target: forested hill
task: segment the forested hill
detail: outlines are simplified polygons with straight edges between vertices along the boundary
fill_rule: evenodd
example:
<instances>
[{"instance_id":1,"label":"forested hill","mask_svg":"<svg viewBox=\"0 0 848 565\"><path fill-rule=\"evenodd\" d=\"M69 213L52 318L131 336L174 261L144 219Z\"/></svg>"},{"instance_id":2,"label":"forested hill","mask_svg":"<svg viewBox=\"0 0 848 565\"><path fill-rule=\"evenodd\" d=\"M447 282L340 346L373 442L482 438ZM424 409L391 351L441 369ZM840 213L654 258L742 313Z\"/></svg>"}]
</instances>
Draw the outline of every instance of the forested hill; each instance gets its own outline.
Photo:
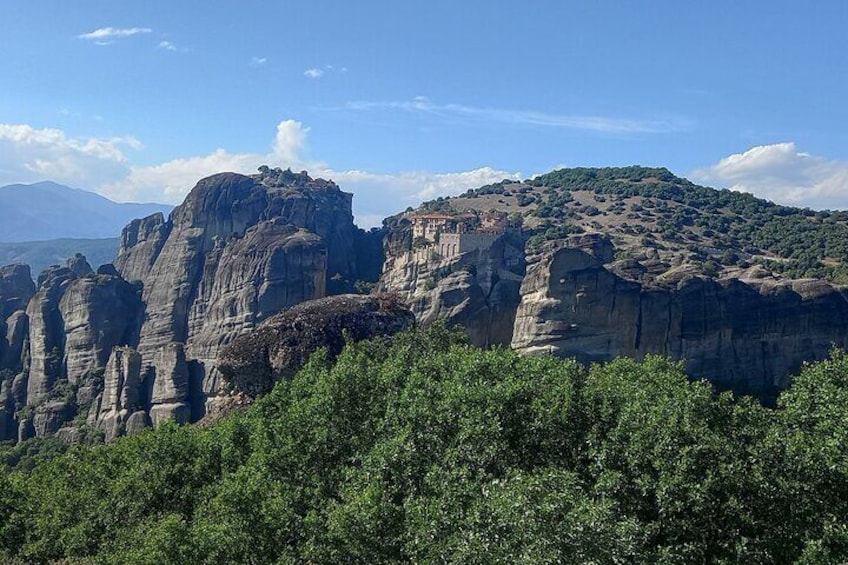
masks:
<instances>
[{"instance_id":1,"label":"forested hill","mask_svg":"<svg viewBox=\"0 0 848 565\"><path fill-rule=\"evenodd\" d=\"M520 356L505 349L482 351L458 344L458 337L437 326L426 332L417 331L348 346L334 364L319 353L292 381L284 381L254 406L209 429L166 425L103 447L75 446L62 456L50 455L51 440L32 440L4 452L4 461L20 470L0 473L0 557L4 563L132 563L136 564L313 563L836 563L848 560L848 455L844 449L848 418L848 357L836 351L831 360L806 367L776 411L714 391L705 383L688 381L680 365L659 357L584 367L571 360Z\"/></svg>"},{"instance_id":2,"label":"forested hill","mask_svg":"<svg viewBox=\"0 0 848 565\"><path fill-rule=\"evenodd\" d=\"M736 276L751 265L759 264L771 271L792 278L821 278L840 284L848 284L848 211L815 211L778 205L747 193L703 187L674 175L666 169L633 166L613 168L576 168L559 170L523 181L506 181L470 190L458 197L443 198L425 203L421 209L459 214L471 210L504 212L533 232L527 247L531 251L545 240L558 239L574 233L600 232L611 235L623 258L629 253L654 252L669 263L682 262L701 265L707 276Z\"/></svg>"}]
</instances>

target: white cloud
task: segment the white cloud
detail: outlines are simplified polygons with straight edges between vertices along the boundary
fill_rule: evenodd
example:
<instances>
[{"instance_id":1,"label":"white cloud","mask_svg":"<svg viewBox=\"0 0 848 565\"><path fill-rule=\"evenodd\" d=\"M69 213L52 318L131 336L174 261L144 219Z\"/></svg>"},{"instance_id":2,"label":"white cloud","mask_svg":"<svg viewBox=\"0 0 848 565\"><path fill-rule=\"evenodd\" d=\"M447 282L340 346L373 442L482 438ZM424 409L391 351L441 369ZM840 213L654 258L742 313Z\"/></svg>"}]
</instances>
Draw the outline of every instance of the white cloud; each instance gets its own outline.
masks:
<instances>
[{"instance_id":1,"label":"white cloud","mask_svg":"<svg viewBox=\"0 0 848 565\"><path fill-rule=\"evenodd\" d=\"M253 56L249 64L252 67L258 67L262 66L268 62L268 61L267 57L259 57Z\"/></svg>"},{"instance_id":2,"label":"white cloud","mask_svg":"<svg viewBox=\"0 0 848 565\"><path fill-rule=\"evenodd\" d=\"M520 173L503 171L490 167L480 167L469 171L434 173L422 171L383 173L360 170L338 170L323 162L304 157L309 128L294 120L283 120L278 125L267 153L236 153L220 148L206 155L184 157L151 166L134 165L126 150L142 150L142 144L132 137L100 138L75 138L58 129L37 129L27 125L0 125L0 184L51 180L93 190L119 201L152 201L179 204L200 178L223 171L253 173L261 165L309 171L312 176L335 180L344 190L355 193L354 204L355 214L362 227L378 226L382 218L428 199L457 194L467 189L509 178L518 179Z\"/></svg>"},{"instance_id":3,"label":"white cloud","mask_svg":"<svg viewBox=\"0 0 848 565\"><path fill-rule=\"evenodd\" d=\"M152 201L179 204L198 180L215 173L228 171L245 173L254 172L263 161L262 156L246 154L232 154L220 148L207 155L176 159L155 166L130 166L126 175L113 181L100 184L97 191L112 199L120 201Z\"/></svg>"},{"instance_id":4,"label":"white cloud","mask_svg":"<svg viewBox=\"0 0 848 565\"><path fill-rule=\"evenodd\" d=\"M67 136L62 130L51 128L38 129L26 124L0 124L0 179L9 182L31 182L48 179L69 183L92 186L100 180L104 174L119 175L126 170L129 161L124 151L128 149L137 150L142 148L141 143L133 137L93 138L75 138Z\"/></svg>"},{"instance_id":5,"label":"white cloud","mask_svg":"<svg viewBox=\"0 0 848 565\"><path fill-rule=\"evenodd\" d=\"M465 190L509 178L519 180L521 174L485 167L463 172L436 173L424 172L378 173L360 170L338 170L325 163L304 158L302 153L306 146L309 128L294 120L284 120L279 123L270 151L266 154L238 154L219 149L209 155L175 160L152 167L132 167L127 177L101 187L101 191L116 199L155 200L178 204L200 178L222 171L252 173L261 165L309 171L310 175L334 180L345 190L355 193L354 206L357 220L362 227L378 226L383 218L428 199L461 193Z\"/></svg>"},{"instance_id":6,"label":"white cloud","mask_svg":"<svg viewBox=\"0 0 848 565\"><path fill-rule=\"evenodd\" d=\"M798 151L793 142L780 143L753 147L744 152L730 155L710 166L695 170L690 175L695 181L729 187L734 190L745 191L781 204L815 208L848 209L848 162L827 159Z\"/></svg>"},{"instance_id":7,"label":"white cloud","mask_svg":"<svg viewBox=\"0 0 848 565\"><path fill-rule=\"evenodd\" d=\"M305 70L303 74L307 77L313 79L319 79L329 74L336 73L345 73L348 71L347 67L337 67L336 65L326 64L322 68L316 67Z\"/></svg>"},{"instance_id":8,"label":"white cloud","mask_svg":"<svg viewBox=\"0 0 848 565\"><path fill-rule=\"evenodd\" d=\"M186 53L190 52L189 48L179 46L172 42L167 40L163 40L158 43L157 47L160 49L171 52Z\"/></svg>"},{"instance_id":9,"label":"white cloud","mask_svg":"<svg viewBox=\"0 0 848 565\"><path fill-rule=\"evenodd\" d=\"M516 110L486 107L477 107L459 104L436 104L424 96L417 96L409 101L361 101L349 102L341 108L331 108L335 110L366 111L387 110L429 115L435 117L493 122L522 126L536 126L571 129L613 134L654 133L667 133L689 128L688 120L678 119L637 119L582 115L557 114L528 110Z\"/></svg>"},{"instance_id":10,"label":"white cloud","mask_svg":"<svg viewBox=\"0 0 848 565\"><path fill-rule=\"evenodd\" d=\"M110 39L129 37L134 35L151 33L153 31L151 28L143 27L121 28L106 27L76 36L80 39L95 41L99 45L105 45L111 43Z\"/></svg>"},{"instance_id":11,"label":"white cloud","mask_svg":"<svg viewBox=\"0 0 848 565\"><path fill-rule=\"evenodd\" d=\"M293 120L284 120L277 125L277 129L271 154L268 156L276 162L288 163L293 164L302 162L299 156L300 151L305 147L306 137L310 128L303 126L300 122Z\"/></svg>"}]
</instances>

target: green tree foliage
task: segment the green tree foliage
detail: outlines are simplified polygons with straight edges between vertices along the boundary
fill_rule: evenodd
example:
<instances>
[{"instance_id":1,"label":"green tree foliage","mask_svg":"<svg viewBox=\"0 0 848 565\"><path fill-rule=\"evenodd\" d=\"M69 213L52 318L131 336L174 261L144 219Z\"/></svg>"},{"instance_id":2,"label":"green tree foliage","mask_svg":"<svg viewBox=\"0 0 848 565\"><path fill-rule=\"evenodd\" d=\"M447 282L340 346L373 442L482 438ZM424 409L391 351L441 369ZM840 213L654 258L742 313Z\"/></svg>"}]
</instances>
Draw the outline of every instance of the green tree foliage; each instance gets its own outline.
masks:
<instances>
[{"instance_id":1,"label":"green tree foliage","mask_svg":"<svg viewBox=\"0 0 848 565\"><path fill-rule=\"evenodd\" d=\"M648 563L831 563L848 559L848 356L836 351L829 361L806 367L775 410L713 391L707 383L688 381L680 364L655 356L641 362L625 359L586 368L571 360L520 356L508 350L479 351L463 344L459 334L437 327L351 345L333 363L320 351L291 382L283 382L251 408L205 430L167 425L108 446L76 447L37 463L31 472L7 471L0 475L0 556L5 562L134 563Z\"/></svg>"},{"instance_id":2,"label":"green tree foliage","mask_svg":"<svg viewBox=\"0 0 848 565\"><path fill-rule=\"evenodd\" d=\"M791 277L812 277L823 278L842 284L848 283L848 215L844 212L824 211L820 212L778 205L747 193L703 187L677 177L665 168L627 167L562 169L537 177L531 184L552 191L546 203L534 212L539 218L568 219L561 206L571 199L571 191L588 190L600 195L618 198L639 196L650 200L661 217L656 224L659 233L663 233L669 241L676 241L679 234L689 231L690 226L697 226L704 236L713 238L714 245L728 251L726 265L735 264L734 256L745 247L754 253L768 252L781 257L784 261L763 261L768 268ZM683 205L672 213L665 201ZM539 237L551 239L540 231Z\"/></svg>"}]
</instances>

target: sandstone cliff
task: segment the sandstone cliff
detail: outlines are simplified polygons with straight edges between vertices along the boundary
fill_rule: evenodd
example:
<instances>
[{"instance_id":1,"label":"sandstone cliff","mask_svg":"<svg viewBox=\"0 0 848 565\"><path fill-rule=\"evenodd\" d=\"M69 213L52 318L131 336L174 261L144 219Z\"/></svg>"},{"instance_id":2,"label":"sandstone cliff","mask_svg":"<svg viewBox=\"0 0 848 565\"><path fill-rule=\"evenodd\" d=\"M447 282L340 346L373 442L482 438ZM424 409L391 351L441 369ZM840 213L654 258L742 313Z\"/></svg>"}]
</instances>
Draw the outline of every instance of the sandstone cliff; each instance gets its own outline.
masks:
<instances>
[{"instance_id":1,"label":"sandstone cliff","mask_svg":"<svg viewBox=\"0 0 848 565\"><path fill-rule=\"evenodd\" d=\"M386 240L387 259L379 288L397 293L408 302L419 323L426 325L440 318L464 327L473 343L483 346L503 343L526 353L575 357L584 362L608 361L618 356L643 357L651 352L686 361L687 372L694 378L706 378L721 388L752 395L771 403L805 361L825 358L833 345L848 346L848 291L814 278L795 280L775 275L758 265L730 270L718 278L705 276L702 267L680 253L628 247L624 254L609 235L596 233L558 238L544 244L525 259L522 237L508 232L493 239L490 245L447 257L443 255L445 237L416 245L411 236L409 221L401 217Z\"/></svg>"},{"instance_id":2,"label":"sandstone cliff","mask_svg":"<svg viewBox=\"0 0 848 565\"><path fill-rule=\"evenodd\" d=\"M371 249L382 234L361 232L352 224L351 197L332 182L310 178L307 174L262 167L258 175L219 174L199 181L186 199L167 219L160 213L130 222L121 235L121 247L114 266L106 264L95 272L80 254L61 266L49 267L34 286L27 267L15 266L0 269L0 438L20 439L57 432L66 441L79 441L86 427L100 430L109 440L170 419L183 423L199 420L222 386L215 363L220 349L262 321L298 303L325 296L330 281L344 289L381 262L381 254L357 262L355 250Z\"/></svg>"},{"instance_id":3,"label":"sandstone cliff","mask_svg":"<svg viewBox=\"0 0 848 565\"><path fill-rule=\"evenodd\" d=\"M17 424L14 416L16 409L16 399L21 399L25 395L21 389L25 387L23 370L27 362L27 342L29 330L29 318L26 312L27 305L36 291L29 267L25 265L11 265L0 268L0 440L17 438Z\"/></svg>"},{"instance_id":4,"label":"sandstone cliff","mask_svg":"<svg viewBox=\"0 0 848 565\"><path fill-rule=\"evenodd\" d=\"M777 244L765 237L762 250L742 241L761 230L772 235L771 206L676 180L661 170L623 170L637 177L584 180L589 173L484 187L456 199L435 201L430 209L388 219L383 229L366 233L352 225L351 197L331 182L264 166L258 175L218 174L201 180L167 219L160 213L131 222L123 231L118 259L94 272L83 256L44 271L35 287L25 266L0 268L0 438L24 438L56 432L64 441L77 441L93 428L112 439L164 421L193 422L240 398L265 391L275 380L291 374L318 345L340 346L344 327L356 338L396 331L415 320L425 325L441 319L465 328L472 343L480 346L509 345L523 352L573 356L588 362L660 352L685 361L689 375L770 400L804 361L824 357L832 344L846 346L848 295L842 288L817 280L774 274L780 265ZM326 295L369 288L382 265L378 289L411 307L411 313L384 298L345 297L315 302ZM842 220L818 215L803 232ZM724 228L729 208L736 231ZM791 221L808 221L808 215L798 213ZM729 237L732 248L720 249Z\"/></svg>"},{"instance_id":5,"label":"sandstone cliff","mask_svg":"<svg viewBox=\"0 0 848 565\"><path fill-rule=\"evenodd\" d=\"M511 341L515 313L520 301L520 287L524 272L523 242L519 234L507 233L489 238L481 245L459 255L444 257L435 246L412 249L408 227L404 226L386 239L386 265L378 288L382 291L395 293L408 303L418 322L427 325L439 319L445 319L451 324L464 326L473 344L483 347L494 345L508 345Z\"/></svg>"},{"instance_id":6,"label":"sandstone cliff","mask_svg":"<svg viewBox=\"0 0 848 565\"><path fill-rule=\"evenodd\" d=\"M518 309L512 346L521 351L575 357L585 362L608 361L617 356L643 357L650 352L685 360L687 372L694 377L709 379L721 389L729 389L771 400L788 384L788 377L798 371L803 361L825 358L833 344L844 348L848 342L848 292L818 280L780 280L754 267L740 278L712 279L672 271L648 285L626 279L609 253L610 247L601 236L574 237L554 245L530 260L527 275L521 288L522 300Z\"/></svg>"},{"instance_id":7,"label":"sandstone cliff","mask_svg":"<svg viewBox=\"0 0 848 565\"><path fill-rule=\"evenodd\" d=\"M152 394L150 413L153 423L169 416L180 421L195 420L203 415L207 398L214 397L221 388L214 360L222 347L263 320L297 303L324 296L329 278L353 279L356 275L354 244L358 233L352 221L351 195L340 191L334 183L291 172L262 168L260 175L248 176L224 172L201 180L167 221L160 214L131 223L124 231L116 265L126 279L142 281L146 314L137 345L144 371L149 371L155 392L164 381L172 391L164 396ZM177 343L182 352L162 358L161 351L174 351Z\"/></svg>"},{"instance_id":8,"label":"sandstone cliff","mask_svg":"<svg viewBox=\"0 0 848 565\"><path fill-rule=\"evenodd\" d=\"M123 280L113 268L106 267L95 273L82 255L77 255L64 266L51 267L39 276L37 291L27 267L16 266L0 269L0 301L4 306L2 314L7 315L0 341L0 439L24 439L31 436L55 433L80 410L88 410L99 389L99 382L113 347L136 342L143 309L139 289Z\"/></svg>"}]
</instances>

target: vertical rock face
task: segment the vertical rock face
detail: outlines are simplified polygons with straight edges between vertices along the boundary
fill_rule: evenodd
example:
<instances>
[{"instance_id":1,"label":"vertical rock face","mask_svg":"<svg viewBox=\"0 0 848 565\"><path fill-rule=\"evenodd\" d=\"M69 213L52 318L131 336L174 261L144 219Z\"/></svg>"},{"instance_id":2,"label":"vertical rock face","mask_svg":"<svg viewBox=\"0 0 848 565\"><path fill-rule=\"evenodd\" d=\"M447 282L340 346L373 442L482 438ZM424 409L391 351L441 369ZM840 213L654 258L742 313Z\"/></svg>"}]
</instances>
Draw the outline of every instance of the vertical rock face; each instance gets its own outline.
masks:
<instances>
[{"instance_id":1,"label":"vertical rock face","mask_svg":"<svg viewBox=\"0 0 848 565\"><path fill-rule=\"evenodd\" d=\"M166 222L162 213L157 213L145 218L134 220L123 229L121 237L120 251L116 262L127 281L143 280L147 277L161 250L169 234L172 223Z\"/></svg>"},{"instance_id":2,"label":"vertical rock face","mask_svg":"<svg viewBox=\"0 0 848 565\"><path fill-rule=\"evenodd\" d=\"M263 167L259 175L247 176L227 172L201 180L167 221L160 214L131 223L124 231L116 267L126 279L142 281L146 316L137 341L143 364L152 374L154 397L149 413L154 424L166 417L184 421L202 416L205 397L214 396L220 387L214 360L222 347L263 320L296 303L325 296L327 280L336 274L351 279L357 274L353 250L357 233L351 213L351 195L341 192L334 183L287 171L273 170ZM178 386L179 393L156 399L159 392ZM180 359L177 370L172 359Z\"/></svg>"},{"instance_id":3,"label":"vertical rock face","mask_svg":"<svg viewBox=\"0 0 848 565\"><path fill-rule=\"evenodd\" d=\"M82 254L43 272L34 286L27 266L0 268L0 439L59 433L70 442L82 437L68 422L78 414L111 439L169 419L183 423L202 418L208 396L214 397L221 383L214 363L221 348L268 317L301 302L325 296L329 278L353 281L357 275L355 246L378 241L354 227L350 194L342 193L334 183L311 178L306 174L263 167L258 175L219 174L202 180L167 220L161 213L131 222L123 231L116 265L103 265L95 272ZM373 260L365 267L375 269Z\"/></svg>"},{"instance_id":4,"label":"vertical rock face","mask_svg":"<svg viewBox=\"0 0 848 565\"><path fill-rule=\"evenodd\" d=\"M13 379L7 374L0 382L0 439L6 440L15 438L17 434L17 425L14 419L15 407L15 399L12 391Z\"/></svg>"},{"instance_id":5,"label":"vertical rock face","mask_svg":"<svg viewBox=\"0 0 848 565\"><path fill-rule=\"evenodd\" d=\"M113 347L136 341L143 306L137 288L119 277L110 275L95 275L90 269L77 271L87 273L79 277L70 267L50 268L39 277L39 289L28 306L30 355L27 403L34 406L39 404L48 396L57 380L66 380L74 386L90 373L104 368Z\"/></svg>"},{"instance_id":6,"label":"vertical rock face","mask_svg":"<svg viewBox=\"0 0 848 565\"><path fill-rule=\"evenodd\" d=\"M92 275L76 279L70 284L59 302L59 308L64 328L64 372L71 384L76 384L79 378L94 370L104 368L113 347L136 342L142 309L137 289L119 277L104 275Z\"/></svg>"},{"instance_id":7,"label":"vertical rock face","mask_svg":"<svg viewBox=\"0 0 848 565\"><path fill-rule=\"evenodd\" d=\"M190 393L190 376L189 367L183 345L179 343L170 343L157 351L153 360L153 379L150 403L150 417L154 425L167 419L171 419L183 424L189 422L191 414Z\"/></svg>"},{"instance_id":8,"label":"vertical rock face","mask_svg":"<svg viewBox=\"0 0 848 565\"><path fill-rule=\"evenodd\" d=\"M6 372L6 378L11 374L18 374L23 368L23 360L24 347L27 336L29 320L26 314L27 305L35 293L36 289L31 277L31 273L29 267L25 265L11 265L0 268L0 373Z\"/></svg>"},{"instance_id":9,"label":"vertical rock face","mask_svg":"<svg viewBox=\"0 0 848 565\"><path fill-rule=\"evenodd\" d=\"M37 292L29 276L29 268L13 269L13 277L3 277L4 304L10 305L9 310L25 305L26 311L17 309L4 320L0 356L0 436L6 439L56 433L82 407L86 409L93 396L92 383L100 379L112 348L137 340L143 307L138 289L107 269L96 275L83 256L79 255L70 260L65 267L51 267L39 276ZM26 421L16 422L13 414L28 407ZM9 284L9 278L14 278L15 284ZM1 272L10 273L8 267Z\"/></svg>"},{"instance_id":10,"label":"vertical rock face","mask_svg":"<svg viewBox=\"0 0 848 565\"><path fill-rule=\"evenodd\" d=\"M191 358L197 360L207 369L203 385L206 394L213 397L218 386L218 376L214 368L214 362L219 351L235 337L253 328L261 321L289 307L325 294L327 263L327 250L321 237L302 229L298 229L279 219L260 223L247 231L244 237L208 255L205 272L215 275L202 281L189 314L188 352Z\"/></svg>"},{"instance_id":11,"label":"vertical rock face","mask_svg":"<svg viewBox=\"0 0 848 565\"><path fill-rule=\"evenodd\" d=\"M9 316L4 323L0 323L0 328L5 327L6 331L4 336L0 336L0 368L16 373L20 372L23 368L25 360L24 352L25 353L29 331L29 318L25 311L19 309Z\"/></svg>"},{"instance_id":12,"label":"vertical rock face","mask_svg":"<svg viewBox=\"0 0 848 565\"><path fill-rule=\"evenodd\" d=\"M39 404L46 399L62 372L62 361L64 346L64 324L59 307L60 302L69 285L76 278L72 271L65 267L51 267L39 276L39 289L29 304L27 312L30 322L30 363L26 397L27 403L34 406Z\"/></svg>"},{"instance_id":13,"label":"vertical rock face","mask_svg":"<svg viewBox=\"0 0 848 565\"><path fill-rule=\"evenodd\" d=\"M380 290L396 293L408 302L418 322L425 325L441 319L465 328L472 343L479 346L506 345L511 341L515 313L520 301L519 291L525 267L524 261L523 242L518 234L504 234L492 240L491 244L445 260L428 249L405 251L403 235L394 235L387 240L387 262L380 284Z\"/></svg>"},{"instance_id":14,"label":"vertical rock face","mask_svg":"<svg viewBox=\"0 0 848 565\"><path fill-rule=\"evenodd\" d=\"M615 265L604 264L611 258L592 248L592 240L572 238L565 247L550 250L531 260L521 291L522 301L518 310L512 347L528 353L546 353L577 358L585 362L604 361L623 355L640 358L649 353L659 353L686 360L687 373L697 378L706 378L722 388L752 394L768 400L789 383L785 380L799 369L803 361L825 358L833 344L844 347L848 341L848 294L821 281L790 281L730 279L716 280L690 276L669 276L648 287L626 279L615 272Z\"/></svg>"},{"instance_id":15,"label":"vertical rock face","mask_svg":"<svg viewBox=\"0 0 848 565\"><path fill-rule=\"evenodd\" d=\"M0 318L5 319L15 312L25 310L29 301L35 293L36 289L31 277L30 267L26 265L10 265L0 267Z\"/></svg>"},{"instance_id":16,"label":"vertical rock face","mask_svg":"<svg viewBox=\"0 0 848 565\"><path fill-rule=\"evenodd\" d=\"M111 353L105 372L103 391L92 411L94 424L104 431L106 440L109 441L127 432L129 420L139 411L143 414L147 400L142 380L141 357L135 350L129 347L116 347ZM138 431L145 427L146 419L142 417L140 422L134 422L132 426L133 431Z\"/></svg>"}]
</instances>

